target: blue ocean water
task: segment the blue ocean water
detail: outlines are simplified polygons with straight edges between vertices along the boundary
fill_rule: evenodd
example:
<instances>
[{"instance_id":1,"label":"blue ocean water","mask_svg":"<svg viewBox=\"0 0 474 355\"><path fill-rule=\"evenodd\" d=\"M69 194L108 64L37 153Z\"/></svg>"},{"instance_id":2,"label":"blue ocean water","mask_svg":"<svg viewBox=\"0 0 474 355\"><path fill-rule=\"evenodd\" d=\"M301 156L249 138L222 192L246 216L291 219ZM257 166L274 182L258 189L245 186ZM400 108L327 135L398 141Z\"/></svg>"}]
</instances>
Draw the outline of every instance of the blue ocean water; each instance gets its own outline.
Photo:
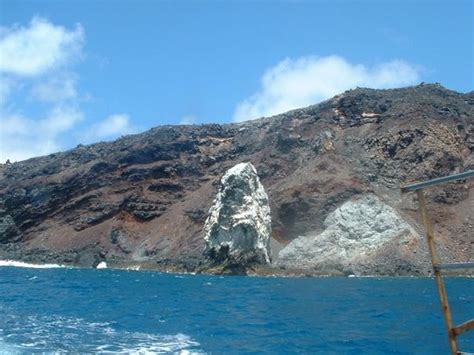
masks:
<instances>
[{"instance_id":1,"label":"blue ocean water","mask_svg":"<svg viewBox=\"0 0 474 355\"><path fill-rule=\"evenodd\" d=\"M445 354L449 352L434 279L424 278L282 278L236 277L165 274L160 272L74 269L31 269L0 266L0 353L55 353L62 352L85 353L97 352L102 353L242 353L246 352L295 353ZM452 278L446 281L456 323L474 316L474 279ZM474 350L474 336L471 332L460 338L462 350Z\"/></svg>"}]
</instances>

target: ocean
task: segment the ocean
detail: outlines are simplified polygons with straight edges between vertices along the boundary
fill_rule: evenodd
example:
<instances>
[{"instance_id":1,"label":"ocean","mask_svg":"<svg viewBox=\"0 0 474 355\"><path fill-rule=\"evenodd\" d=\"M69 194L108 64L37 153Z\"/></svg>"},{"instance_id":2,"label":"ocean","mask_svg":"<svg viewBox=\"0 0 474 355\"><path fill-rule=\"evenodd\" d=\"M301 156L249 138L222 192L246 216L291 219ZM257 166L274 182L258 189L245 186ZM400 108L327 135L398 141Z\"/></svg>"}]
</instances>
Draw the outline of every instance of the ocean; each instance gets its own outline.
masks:
<instances>
[{"instance_id":1,"label":"ocean","mask_svg":"<svg viewBox=\"0 0 474 355\"><path fill-rule=\"evenodd\" d=\"M149 271L99 270L68 268L24 268L5 266L0 268L0 354L52 353L176 353L180 354L201 353L255 353L404 354L449 354L447 339L434 280L429 278L290 278L222 276L210 276L183 274L169 274ZM474 278L449 278L447 284L455 321L458 323L474 317ZM474 335L472 331L460 337L461 350L474 352Z\"/></svg>"}]
</instances>

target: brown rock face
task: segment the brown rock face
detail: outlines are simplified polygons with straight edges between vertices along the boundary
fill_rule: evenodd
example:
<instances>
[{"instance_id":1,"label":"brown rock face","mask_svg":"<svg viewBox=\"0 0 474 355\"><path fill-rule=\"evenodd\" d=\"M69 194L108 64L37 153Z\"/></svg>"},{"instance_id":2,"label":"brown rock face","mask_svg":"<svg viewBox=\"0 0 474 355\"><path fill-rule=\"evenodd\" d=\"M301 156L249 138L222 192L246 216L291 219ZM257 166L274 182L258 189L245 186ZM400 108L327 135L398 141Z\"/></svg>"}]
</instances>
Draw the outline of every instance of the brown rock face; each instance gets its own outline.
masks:
<instances>
[{"instance_id":1,"label":"brown rock face","mask_svg":"<svg viewBox=\"0 0 474 355\"><path fill-rule=\"evenodd\" d=\"M413 195L399 196L399 184L432 178L474 168L474 93L460 94L435 84L390 90L358 89L346 92L320 104L276 116L237 124L186 126L162 126L137 135L127 136L110 143L100 143L0 167L0 258L12 258L30 261L51 261L93 266L104 259L109 264L129 262L184 266L191 269L199 262L204 246L203 227L217 189L218 182L226 170L240 162L253 162L270 199L273 239L281 246L301 235L317 235L324 228L323 223L327 215L356 194L374 193L398 211L418 232L422 233ZM471 180L437 187L428 192L429 204L439 237L441 250L446 260L466 260L473 257L474 200ZM420 259L427 256L420 249Z\"/></svg>"}]
</instances>

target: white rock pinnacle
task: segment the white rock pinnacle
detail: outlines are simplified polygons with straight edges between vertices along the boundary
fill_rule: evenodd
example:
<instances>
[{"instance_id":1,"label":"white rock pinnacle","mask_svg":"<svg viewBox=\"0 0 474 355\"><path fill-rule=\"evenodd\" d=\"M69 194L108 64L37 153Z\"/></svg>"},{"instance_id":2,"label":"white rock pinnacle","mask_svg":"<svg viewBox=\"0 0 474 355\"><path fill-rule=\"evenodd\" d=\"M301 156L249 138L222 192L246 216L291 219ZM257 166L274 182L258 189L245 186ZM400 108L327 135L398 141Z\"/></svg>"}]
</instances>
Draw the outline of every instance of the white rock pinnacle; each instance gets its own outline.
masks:
<instances>
[{"instance_id":1,"label":"white rock pinnacle","mask_svg":"<svg viewBox=\"0 0 474 355\"><path fill-rule=\"evenodd\" d=\"M205 239L208 252L218 253L223 247L228 250L229 256L237 257L242 256L255 256L259 262L266 263L270 262L269 244L271 231L271 218L268 197L258 177L255 167L250 163L241 163L228 170L221 180L218 193L209 212L205 225Z\"/></svg>"}]
</instances>

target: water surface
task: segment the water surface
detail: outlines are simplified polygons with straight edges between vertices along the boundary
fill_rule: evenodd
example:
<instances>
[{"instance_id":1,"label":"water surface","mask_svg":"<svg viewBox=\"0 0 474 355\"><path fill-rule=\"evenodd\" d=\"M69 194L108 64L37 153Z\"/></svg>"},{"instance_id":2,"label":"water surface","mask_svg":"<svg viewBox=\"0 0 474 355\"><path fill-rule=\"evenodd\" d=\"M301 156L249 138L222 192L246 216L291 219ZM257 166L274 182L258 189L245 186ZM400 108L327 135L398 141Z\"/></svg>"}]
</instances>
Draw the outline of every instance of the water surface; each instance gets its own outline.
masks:
<instances>
[{"instance_id":1,"label":"water surface","mask_svg":"<svg viewBox=\"0 0 474 355\"><path fill-rule=\"evenodd\" d=\"M449 350L434 279L424 278L280 278L234 277L164 274L158 272L74 269L30 269L11 267L0 267L0 353L97 352L147 353L152 352L213 353L232 352L315 353L394 353L447 354ZM453 278L446 281L456 323L474 317L474 278ZM474 333L461 336L461 349L474 351Z\"/></svg>"}]
</instances>

